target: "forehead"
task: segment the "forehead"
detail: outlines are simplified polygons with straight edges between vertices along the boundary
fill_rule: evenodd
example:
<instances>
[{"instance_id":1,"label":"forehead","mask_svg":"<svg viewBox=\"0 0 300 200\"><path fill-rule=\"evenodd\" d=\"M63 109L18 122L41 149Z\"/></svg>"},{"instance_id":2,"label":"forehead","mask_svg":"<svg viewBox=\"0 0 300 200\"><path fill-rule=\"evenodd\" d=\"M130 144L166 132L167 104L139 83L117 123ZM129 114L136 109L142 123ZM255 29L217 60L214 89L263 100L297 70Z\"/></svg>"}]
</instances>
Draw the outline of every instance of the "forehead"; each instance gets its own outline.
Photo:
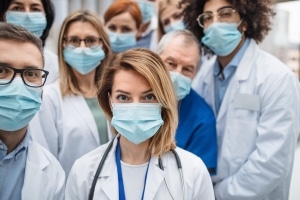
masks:
<instances>
[{"instance_id":1,"label":"forehead","mask_svg":"<svg viewBox=\"0 0 300 200\"><path fill-rule=\"evenodd\" d=\"M147 79L139 73L131 69L127 70L121 69L117 71L116 71L114 75L112 89L114 91L120 89L120 90L129 91L133 91L131 90L138 91L144 91L150 89L151 87Z\"/></svg>"},{"instance_id":2,"label":"forehead","mask_svg":"<svg viewBox=\"0 0 300 200\"><path fill-rule=\"evenodd\" d=\"M99 34L96 28L97 27L94 27L92 23L85 21L77 21L70 23L65 33L65 35L71 36L69 35L76 36L83 36L92 35L99 36Z\"/></svg>"},{"instance_id":3,"label":"forehead","mask_svg":"<svg viewBox=\"0 0 300 200\"><path fill-rule=\"evenodd\" d=\"M42 5L42 1L40 0L12 0L10 4L16 3L19 4L38 4Z\"/></svg>"},{"instance_id":4,"label":"forehead","mask_svg":"<svg viewBox=\"0 0 300 200\"><path fill-rule=\"evenodd\" d=\"M230 3L225 0L211 0L207 1L204 5L204 9L203 10L204 12L209 11L215 12L219 9L226 6L233 6Z\"/></svg>"},{"instance_id":5,"label":"forehead","mask_svg":"<svg viewBox=\"0 0 300 200\"><path fill-rule=\"evenodd\" d=\"M161 18L165 18L170 16L173 15L173 14L181 11L182 10L176 7L178 6L174 5L170 5L168 6L163 10L162 11L160 15Z\"/></svg>"},{"instance_id":6,"label":"forehead","mask_svg":"<svg viewBox=\"0 0 300 200\"><path fill-rule=\"evenodd\" d=\"M0 62L8 64L15 68L19 68L20 69L25 68L29 66L33 66L39 68L39 69L43 69L43 58L41 53L37 47L33 44L28 42L20 42L8 40L4 40L0 39Z\"/></svg>"},{"instance_id":7,"label":"forehead","mask_svg":"<svg viewBox=\"0 0 300 200\"><path fill-rule=\"evenodd\" d=\"M197 64L200 56L200 54L198 46L195 42L190 42L186 43L184 40L184 36L177 36L169 41L166 45L161 55L164 58L170 56L179 61L183 61L187 63L185 64Z\"/></svg>"},{"instance_id":8,"label":"forehead","mask_svg":"<svg viewBox=\"0 0 300 200\"><path fill-rule=\"evenodd\" d=\"M130 25L137 26L134 18L129 12L124 12L120 14L113 17L108 21L107 20L106 25L112 24L119 25Z\"/></svg>"}]
</instances>

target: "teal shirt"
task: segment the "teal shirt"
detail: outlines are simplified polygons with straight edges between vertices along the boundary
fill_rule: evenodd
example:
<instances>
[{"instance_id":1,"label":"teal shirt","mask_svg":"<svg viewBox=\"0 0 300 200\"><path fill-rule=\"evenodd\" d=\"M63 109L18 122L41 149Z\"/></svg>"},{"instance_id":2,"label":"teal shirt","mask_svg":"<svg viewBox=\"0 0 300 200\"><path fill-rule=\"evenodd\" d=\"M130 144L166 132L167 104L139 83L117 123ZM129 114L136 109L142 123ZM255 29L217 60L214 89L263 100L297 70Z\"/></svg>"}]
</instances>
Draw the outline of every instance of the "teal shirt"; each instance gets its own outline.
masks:
<instances>
[{"instance_id":1,"label":"teal shirt","mask_svg":"<svg viewBox=\"0 0 300 200\"><path fill-rule=\"evenodd\" d=\"M100 145L105 143L108 142L107 122L104 112L102 110L99 105L98 100L97 98L85 98L85 100L87 103L96 123L99 136Z\"/></svg>"}]
</instances>

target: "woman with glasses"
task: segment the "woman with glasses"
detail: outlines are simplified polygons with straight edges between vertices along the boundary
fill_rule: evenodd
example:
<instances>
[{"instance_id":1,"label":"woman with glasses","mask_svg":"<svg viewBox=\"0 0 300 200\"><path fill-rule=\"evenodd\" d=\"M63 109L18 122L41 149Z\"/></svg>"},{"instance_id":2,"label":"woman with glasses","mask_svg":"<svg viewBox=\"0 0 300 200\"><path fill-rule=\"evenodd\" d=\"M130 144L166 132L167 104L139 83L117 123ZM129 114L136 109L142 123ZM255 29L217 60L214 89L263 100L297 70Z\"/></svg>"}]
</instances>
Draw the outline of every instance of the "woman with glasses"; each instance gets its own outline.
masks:
<instances>
[{"instance_id":1,"label":"woman with glasses","mask_svg":"<svg viewBox=\"0 0 300 200\"><path fill-rule=\"evenodd\" d=\"M51 0L1 0L0 7L0 21L21 26L29 31L34 34L42 40L43 46L45 46L45 43L48 36L54 20L54 6ZM52 83L57 79L59 75L58 62L57 55L48 50L44 47L45 66L45 70L50 72L47 78L46 84Z\"/></svg>"},{"instance_id":2,"label":"woman with glasses","mask_svg":"<svg viewBox=\"0 0 300 200\"><path fill-rule=\"evenodd\" d=\"M115 138L109 143L101 146L78 159L73 166L66 185L65 200L87 200L97 199L106 200L110 199L115 200L135 200L146 199L169 200L173 199L180 200L214 200L212 183L208 172L204 164L199 157L176 146L174 137L178 123L177 103L169 73L158 55L146 49L135 48L118 54L115 56L104 71L98 94L98 100L107 117L110 121Z\"/></svg>"},{"instance_id":3,"label":"woman with glasses","mask_svg":"<svg viewBox=\"0 0 300 200\"><path fill-rule=\"evenodd\" d=\"M110 50L108 38L97 16L87 11L78 11L67 16L62 25L59 36L58 45L58 53L60 72L60 78L58 82L52 84L45 88L43 95L43 105L38 115L40 123L31 124L34 126L41 126L45 138L46 144L50 150L59 160L67 174L75 160L84 154L109 140L108 128L105 116L98 103L97 96L97 83L101 77L103 69L106 65L111 53Z\"/></svg>"},{"instance_id":4,"label":"woman with glasses","mask_svg":"<svg viewBox=\"0 0 300 200\"><path fill-rule=\"evenodd\" d=\"M280 61L259 48L258 43L262 41L271 28L271 23L270 19L274 14L271 0L262 1L258 0L247 1L233 0L207 0L203 1L193 0L182 0L183 3L191 3L184 11L184 20L189 28L207 48L211 52L217 55L207 62L202 64L200 72L195 78L192 86L205 100L212 108L217 119L218 149L218 167L217 174L213 178L216 200L233 200L254 199L259 200L288 199L295 147L300 128L300 90L298 81L290 70Z\"/></svg>"}]
</instances>

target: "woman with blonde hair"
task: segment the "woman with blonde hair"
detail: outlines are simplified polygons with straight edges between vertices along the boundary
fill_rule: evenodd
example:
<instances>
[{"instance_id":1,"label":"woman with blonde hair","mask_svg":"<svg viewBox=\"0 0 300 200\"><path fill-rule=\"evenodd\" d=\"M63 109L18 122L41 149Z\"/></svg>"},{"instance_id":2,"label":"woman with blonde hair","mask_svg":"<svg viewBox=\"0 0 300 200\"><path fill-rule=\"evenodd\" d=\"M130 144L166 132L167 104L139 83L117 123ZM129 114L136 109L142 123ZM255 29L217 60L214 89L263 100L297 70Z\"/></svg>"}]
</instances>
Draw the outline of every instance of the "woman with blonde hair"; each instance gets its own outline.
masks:
<instances>
[{"instance_id":1,"label":"woman with blonde hair","mask_svg":"<svg viewBox=\"0 0 300 200\"><path fill-rule=\"evenodd\" d=\"M111 53L108 38L98 17L88 11L77 11L67 16L62 25L59 36L58 45L58 53L60 72L60 78L57 82L45 87L43 95L43 105L38 115L39 123L33 123L32 126L41 126L44 138L40 136L35 137L41 138L45 141L41 141L59 160L67 174L71 168L75 160L84 154L107 142L109 137L106 118L98 103L97 96L97 83L101 77L102 71L108 60Z\"/></svg>"},{"instance_id":2,"label":"woman with blonde hair","mask_svg":"<svg viewBox=\"0 0 300 200\"><path fill-rule=\"evenodd\" d=\"M174 137L178 122L177 103L172 84L167 70L158 55L146 49L139 49L135 48L116 55L105 70L98 92L99 103L112 125L112 132L117 136L109 143L101 146L76 161L71 170L67 183L65 196L67 200L82 199L129 199L133 200L140 199L200 199L213 200L214 196L211 179L207 170L200 158L180 148L176 147Z\"/></svg>"}]
</instances>

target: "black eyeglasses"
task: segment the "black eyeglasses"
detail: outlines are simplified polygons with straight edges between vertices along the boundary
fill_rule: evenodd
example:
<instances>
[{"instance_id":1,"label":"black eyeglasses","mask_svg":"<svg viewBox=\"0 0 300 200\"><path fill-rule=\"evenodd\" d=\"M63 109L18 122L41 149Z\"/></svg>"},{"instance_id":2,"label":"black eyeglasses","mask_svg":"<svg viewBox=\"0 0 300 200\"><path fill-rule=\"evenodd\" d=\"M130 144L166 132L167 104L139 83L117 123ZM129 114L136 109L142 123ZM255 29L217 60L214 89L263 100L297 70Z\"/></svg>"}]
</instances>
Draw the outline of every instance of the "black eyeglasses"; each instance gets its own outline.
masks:
<instances>
[{"instance_id":1,"label":"black eyeglasses","mask_svg":"<svg viewBox=\"0 0 300 200\"><path fill-rule=\"evenodd\" d=\"M49 72L45 70L32 68L33 69L17 69L9 66L1 65L1 62L0 65L0 85L6 85L12 82L18 72L19 73L21 74L21 77L25 85L36 88L41 87L45 84Z\"/></svg>"},{"instance_id":2,"label":"black eyeglasses","mask_svg":"<svg viewBox=\"0 0 300 200\"><path fill-rule=\"evenodd\" d=\"M94 36L89 36L83 39L78 38L80 37L75 36L71 36L69 37L65 37L64 40L65 44L75 47L79 47L82 40L83 42L84 40L85 46L91 48L89 47L101 46L101 48L103 44L102 39Z\"/></svg>"}]
</instances>

